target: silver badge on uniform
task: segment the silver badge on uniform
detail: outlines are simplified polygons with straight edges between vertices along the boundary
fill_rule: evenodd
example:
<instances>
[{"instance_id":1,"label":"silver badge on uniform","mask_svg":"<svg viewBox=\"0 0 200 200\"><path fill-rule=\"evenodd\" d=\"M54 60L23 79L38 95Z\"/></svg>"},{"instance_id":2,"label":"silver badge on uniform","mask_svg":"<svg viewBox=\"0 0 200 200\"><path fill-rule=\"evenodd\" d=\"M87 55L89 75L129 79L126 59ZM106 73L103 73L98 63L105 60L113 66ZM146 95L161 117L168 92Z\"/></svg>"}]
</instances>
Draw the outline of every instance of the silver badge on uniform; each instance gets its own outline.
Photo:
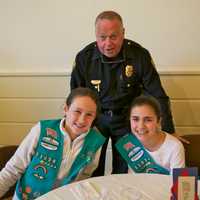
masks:
<instances>
[{"instance_id":1,"label":"silver badge on uniform","mask_svg":"<svg viewBox=\"0 0 200 200\"><path fill-rule=\"evenodd\" d=\"M94 85L95 89L97 89L98 92L100 92L100 88L101 80L91 80L91 84Z\"/></svg>"}]
</instances>

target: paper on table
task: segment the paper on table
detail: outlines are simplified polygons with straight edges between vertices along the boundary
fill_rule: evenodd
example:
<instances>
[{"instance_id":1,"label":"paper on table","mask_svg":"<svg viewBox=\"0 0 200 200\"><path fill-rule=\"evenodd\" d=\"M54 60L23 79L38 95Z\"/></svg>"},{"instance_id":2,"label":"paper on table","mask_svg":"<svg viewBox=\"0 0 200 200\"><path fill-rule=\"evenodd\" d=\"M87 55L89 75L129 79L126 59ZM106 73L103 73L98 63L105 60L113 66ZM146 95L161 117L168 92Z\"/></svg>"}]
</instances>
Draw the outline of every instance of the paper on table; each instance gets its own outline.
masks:
<instances>
[{"instance_id":1,"label":"paper on table","mask_svg":"<svg viewBox=\"0 0 200 200\"><path fill-rule=\"evenodd\" d=\"M123 184L115 180L114 183L112 180L111 183L112 187L108 187L108 188L90 181L91 182L85 181L87 182L80 182L74 185L70 189L73 194L76 198L78 200L126 200L152 200L152 198L147 195L142 191L135 187L131 187L130 185Z\"/></svg>"},{"instance_id":2,"label":"paper on table","mask_svg":"<svg viewBox=\"0 0 200 200\"><path fill-rule=\"evenodd\" d=\"M145 193L146 192L138 188L125 183L126 182L122 182L120 181L115 177L113 177L109 180L112 181L112 185L115 190L117 190L120 194L119 196L122 198L126 199L130 199L131 200L131 199L127 193L131 193L133 194L133 198L132 199L149 200L153 200L149 195ZM126 190L128 192L123 192ZM134 195L135 193L135 197Z\"/></svg>"},{"instance_id":3,"label":"paper on table","mask_svg":"<svg viewBox=\"0 0 200 200\"><path fill-rule=\"evenodd\" d=\"M81 182L79 183L78 183L74 186L71 188L70 189L73 194L76 198L78 200L100 200L101 198L101 196L97 191L91 184L92 183L86 182Z\"/></svg>"}]
</instances>

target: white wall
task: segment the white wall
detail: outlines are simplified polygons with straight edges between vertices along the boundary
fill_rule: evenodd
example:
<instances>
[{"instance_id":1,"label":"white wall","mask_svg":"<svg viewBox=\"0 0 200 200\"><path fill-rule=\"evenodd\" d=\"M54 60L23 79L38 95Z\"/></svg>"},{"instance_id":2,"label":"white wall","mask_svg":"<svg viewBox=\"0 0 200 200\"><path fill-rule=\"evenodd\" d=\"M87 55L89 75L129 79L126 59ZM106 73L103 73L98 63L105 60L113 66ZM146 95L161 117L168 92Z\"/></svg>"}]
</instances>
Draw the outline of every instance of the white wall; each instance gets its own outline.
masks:
<instances>
[{"instance_id":1,"label":"white wall","mask_svg":"<svg viewBox=\"0 0 200 200\"><path fill-rule=\"evenodd\" d=\"M200 47L199 49L200 39L199 35L200 29L200 18L199 16L200 0L117 0L88 0L80 1L76 0L72 1L64 0L0 0L0 73L11 72L50 72L70 72L74 57L78 50L95 39L94 34L94 21L97 14L103 10L113 9L119 12L123 16L127 37L140 43L145 47L150 50L159 71L174 71L179 70L188 71L200 71Z\"/></svg>"}]
</instances>

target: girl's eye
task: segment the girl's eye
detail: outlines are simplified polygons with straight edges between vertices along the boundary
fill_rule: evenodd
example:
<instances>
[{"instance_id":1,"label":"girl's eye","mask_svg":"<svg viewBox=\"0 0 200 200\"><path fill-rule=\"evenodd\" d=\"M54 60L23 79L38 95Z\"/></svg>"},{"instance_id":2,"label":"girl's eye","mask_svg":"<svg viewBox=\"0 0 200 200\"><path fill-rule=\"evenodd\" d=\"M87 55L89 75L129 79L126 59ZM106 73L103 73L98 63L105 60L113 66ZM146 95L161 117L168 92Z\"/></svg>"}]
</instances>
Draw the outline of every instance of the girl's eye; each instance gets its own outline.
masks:
<instances>
[{"instance_id":1,"label":"girl's eye","mask_svg":"<svg viewBox=\"0 0 200 200\"><path fill-rule=\"evenodd\" d=\"M135 117L132 117L131 120L134 121L139 121L139 119Z\"/></svg>"},{"instance_id":2,"label":"girl's eye","mask_svg":"<svg viewBox=\"0 0 200 200\"><path fill-rule=\"evenodd\" d=\"M145 121L148 122L152 122L152 119L150 118L146 118Z\"/></svg>"},{"instance_id":3,"label":"girl's eye","mask_svg":"<svg viewBox=\"0 0 200 200\"><path fill-rule=\"evenodd\" d=\"M86 115L91 118L96 116L92 113L87 113Z\"/></svg>"},{"instance_id":4,"label":"girl's eye","mask_svg":"<svg viewBox=\"0 0 200 200\"><path fill-rule=\"evenodd\" d=\"M78 110L74 110L75 113L79 114L82 113Z\"/></svg>"}]
</instances>

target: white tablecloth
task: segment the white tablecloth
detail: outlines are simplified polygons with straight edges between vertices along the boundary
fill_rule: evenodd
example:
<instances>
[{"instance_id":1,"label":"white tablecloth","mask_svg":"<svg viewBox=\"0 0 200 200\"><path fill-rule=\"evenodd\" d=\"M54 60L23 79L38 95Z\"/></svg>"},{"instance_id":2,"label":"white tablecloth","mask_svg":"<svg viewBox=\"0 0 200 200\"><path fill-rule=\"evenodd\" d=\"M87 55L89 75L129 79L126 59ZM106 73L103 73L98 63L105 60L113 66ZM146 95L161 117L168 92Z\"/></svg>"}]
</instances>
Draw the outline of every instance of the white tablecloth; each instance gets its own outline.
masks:
<instances>
[{"instance_id":1,"label":"white tablecloth","mask_svg":"<svg viewBox=\"0 0 200 200\"><path fill-rule=\"evenodd\" d=\"M134 198L140 200L170 200L170 190L172 183L172 178L171 176L155 174L120 174L116 175L105 176L92 178L78 182L73 183L56 189L44 195L36 200L105 200L124 200L123 196L126 191L130 192L134 195L131 196L138 196L141 198Z\"/></svg>"}]
</instances>

